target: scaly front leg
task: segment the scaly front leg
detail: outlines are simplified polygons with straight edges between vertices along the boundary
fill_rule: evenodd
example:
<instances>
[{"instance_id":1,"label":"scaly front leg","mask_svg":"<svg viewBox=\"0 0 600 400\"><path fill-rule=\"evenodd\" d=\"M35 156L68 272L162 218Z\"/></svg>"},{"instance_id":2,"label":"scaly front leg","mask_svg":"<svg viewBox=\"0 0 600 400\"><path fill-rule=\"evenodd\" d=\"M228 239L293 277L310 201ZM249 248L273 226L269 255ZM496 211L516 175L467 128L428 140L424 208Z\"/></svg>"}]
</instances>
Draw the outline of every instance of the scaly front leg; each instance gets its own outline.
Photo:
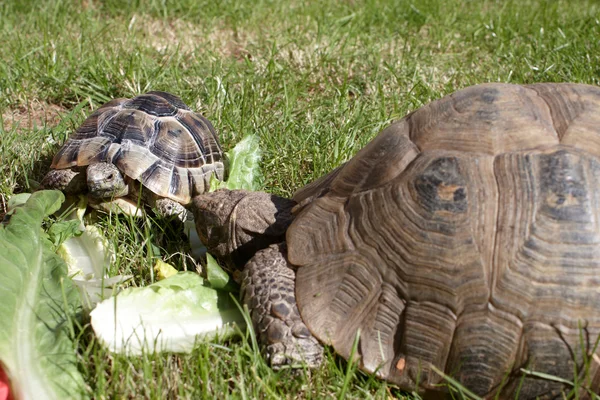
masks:
<instances>
[{"instance_id":1,"label":"scaly front leg","mask_svg":"<svg viewBox=\"0 0 600 400\"><path fill-rule=\"evenodd\" d=\"M245 266L242 276L242 300L248 307L258 340L270 365L275 368L286 365L297 366L303 361L310 367L318 367L322 361L323 355L323 347L309 331L300 316L295 297L295 272L287 262L285 244L275 244L258 252Z\"/></svg>"}]
</instances>

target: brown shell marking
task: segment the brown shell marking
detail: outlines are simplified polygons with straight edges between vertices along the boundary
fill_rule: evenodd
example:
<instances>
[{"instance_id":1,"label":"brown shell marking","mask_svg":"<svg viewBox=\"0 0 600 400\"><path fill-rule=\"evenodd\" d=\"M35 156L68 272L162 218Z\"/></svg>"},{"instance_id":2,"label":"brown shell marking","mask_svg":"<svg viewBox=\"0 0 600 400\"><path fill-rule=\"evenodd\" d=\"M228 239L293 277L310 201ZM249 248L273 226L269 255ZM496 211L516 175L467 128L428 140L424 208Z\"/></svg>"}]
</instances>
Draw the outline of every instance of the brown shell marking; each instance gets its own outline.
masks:
<instances>
[{"instance_id":1,"label":"brown shell marking","mask_svg":"<svg viewBox=\"0 0 600 400\"><path fill-rule=\"evenodd\" d=\"M190 202L193 195L204 192L209 184L210 175L214 173L220 179L224 179L225 169L222 151L214 128L209 121L199 114L191 112L187 106L176 96L163 92L151 92L132 99L120 99L111 101L92 114L68 140L54 157L52 168L60 169L75 166L85 166L95 162L112 162L126 175L143 183L145 187L160 196L167 197L185 204Z\"/></svg>"},{"instance_id":2,"label":"brown shell marking","mask_svg":"<svg viewBox=\"0 0 600 400\"><path fill-rule=\"evenodd\" d=\"M289 261L297 266L297 302L306 325L321 340L332 345L339 354L349 358L356 332L360 332L359 352L363 368L410 389L419 381L423 388L433 388L442 379L430 369L432 365L456 377L479 396L501 392L500 398L513 398L520 381L520 375L499 389L506 371L523 367L572 380L575 365L581 366L582 358L579 325L584 324L584 349L589 352L600 333L600 137L600 88L570 84L542 84L527 86L488 84L465 89L422 108L386 129L331 177L300 191L295 200L312 199L300 212L287 233ZM558 383L526 377L519 398L549 397L563 389ZM600 389L600 371L592 369L593 390Z\"/></svg>"}]
</instances>

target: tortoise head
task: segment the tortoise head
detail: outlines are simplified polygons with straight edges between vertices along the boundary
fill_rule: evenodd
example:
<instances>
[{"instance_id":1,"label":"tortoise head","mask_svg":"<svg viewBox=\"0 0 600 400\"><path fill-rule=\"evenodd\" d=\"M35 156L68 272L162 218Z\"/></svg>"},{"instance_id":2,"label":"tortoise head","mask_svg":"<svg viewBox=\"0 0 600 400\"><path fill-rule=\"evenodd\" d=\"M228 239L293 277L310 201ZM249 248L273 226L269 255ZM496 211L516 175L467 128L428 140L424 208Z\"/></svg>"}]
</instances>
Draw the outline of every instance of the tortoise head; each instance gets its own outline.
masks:
<instances>
[{"instance_id":1,"label":"tortoise head","mask_svg":"<svg viewBox=\"0 0 600 400\"><path fill-rule=\"evenodd\" d=\"M103 162L88 165L86 172L88 189L91 196L99 199L119 197L125 196L128 192L128 186L119 170L114 164Z\"/></svg>"},{"instance_id":2,"label":"tortoise head","mask_svg":"<svg viewBox=\"0 0 600 400\"><path fill-rule=\"evenodd\" d=\"M241 269L246 262L259 250L265 248L271 244L285 241L285 233L293 218L291 211L296 203L295 201L262 192L251 192L243 190L231 190L223 189L217 191L196 196L193 200L191 207L194 216L197 233L210 253L224 262L230 267Z\"/></svg>"},{"instance_id":3,"label":"tortoise head","mask_svg":"<svg viewBox=\"0 0 600 400\"><path fill-rule=\"evenodd\" d=\"M187 221L190 216L186 208L180 203L168 198L159 198L155 200L155 210L158 215L164 218L167 218L175 216L183 222Z\"/></svg>"}]
</instances>

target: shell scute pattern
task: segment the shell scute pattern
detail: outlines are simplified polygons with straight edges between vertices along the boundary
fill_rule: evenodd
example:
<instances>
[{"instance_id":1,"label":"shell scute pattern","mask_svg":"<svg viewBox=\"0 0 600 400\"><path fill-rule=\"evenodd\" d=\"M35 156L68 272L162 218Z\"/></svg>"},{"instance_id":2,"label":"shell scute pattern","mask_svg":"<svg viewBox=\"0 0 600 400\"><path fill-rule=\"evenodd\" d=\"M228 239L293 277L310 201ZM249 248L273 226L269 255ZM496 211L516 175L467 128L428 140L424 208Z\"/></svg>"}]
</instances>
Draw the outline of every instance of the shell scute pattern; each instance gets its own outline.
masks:
<instances>
[{"instance_id":1,"label":"shell scute pattern","mask_svg":"<svg viewBox=\"0 0 600 400\"><path fill-rule=\"evenodd\" d=\"M574 368L592 348L600 333L600 215L600 89L592 86L563 84L512 85L490 84L465 89L417 110L385 130L332 176L299 192L295 199L303 204L287 234L289 262L297 266L297 294L300 313L314 335L348 358L357 332L361 334L359 351L363 367L405 387L413 387L418 379L422 386L431 388L443 378L431 372L431 365L459 378L480 396L500 391L502 399L513 396L518 389L519 379L501 387L504 371L526 367L572 381ZM553 396L561 391L561 384L528 378L520 397ZM600 372L595 368L591 380L600 381Z\"/></svg>"},{"instance_id":2,"label":"shell scute pattern","mask_svg":"<svg viewBox=\"0 0 600 400\"><path fill-rule=\"evenodd\" d=\"M79 166L83 167L95 162L107 162L115 164L123 174L134 180L138 180L147 188L156 194L186 204L190 202L193 195L204 192L209 184L210 175L214 173L218 179L224 179L225 171L225 161L214 127L206 118L193 112L176 96L163 92L150 92L131 99L116 99L104 105L93 113L68 140L55 156L51 167L57 169Z\"/></svg>"},{"instance_id":3,"label":"shell scute pattern","mask_svg":"<svg viewBox=\"0 0 600 400\"><path fill-rule=\"evenodd\" d=\"M174 116L180 109L190 111L189 107L186 105L177 97L168 93L162 92L148 92L125 102L124 107L130 109L136 109L153 116L160 117Z\"/></svg>"}]
</instances>

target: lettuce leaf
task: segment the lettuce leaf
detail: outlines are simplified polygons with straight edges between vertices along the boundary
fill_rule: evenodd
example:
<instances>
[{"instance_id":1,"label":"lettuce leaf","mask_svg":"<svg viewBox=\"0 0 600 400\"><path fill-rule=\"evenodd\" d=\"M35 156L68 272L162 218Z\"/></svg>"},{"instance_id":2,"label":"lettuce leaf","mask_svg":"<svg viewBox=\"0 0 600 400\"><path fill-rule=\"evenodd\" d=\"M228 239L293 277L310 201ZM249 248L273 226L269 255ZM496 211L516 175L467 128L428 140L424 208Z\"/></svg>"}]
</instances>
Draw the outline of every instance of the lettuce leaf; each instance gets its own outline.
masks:
<instances>
[{"instance_id":1,"label":"lettuce leaf","mask_svg":"<svg viewBox=\"0 0 600 400\"><path fill-rule=\"evenodd\" d=\"M214 289L229 291L234 292L239 292L239 286L235 282L231 276L226 272L221 267L210 253L206 253L206 279L210 287Z\"/></svg>"},{"instance_id":2,"label":"lettuce leaf","mask_svg":"<svg viewBox=\"0 0 600 400\"><path fill-rule=\"evenodd\" d=\"M82 231L80 228L80 221L76 220L63 220L65 221L56 222L51 225L48 230L48 235L50 240L54 245L56 249L64 243L64 242L73 237L77 237L81 235Z\"/></svg>"},{"instance_id":3,"label":"lettuce leaf","mask_svg":"<svg viewBox=\"0 0 600 400\"><path fill-rule=\"evenodd\" d=\"M102 344L108 347L111 351L133 355L145 352L158 352L163 351L190 352L198 338L210 340L216 336L227 336L233 332L232 322L242 325L244 320L237 306L231 301L229 292L237 290L237 285L209 254L206 254L208 260L206 281L198 274L190 272L181 272L171 276L172 270L161 262L156 265L158 275L165 278L147 287L126 289L116 296L99 303L91 313L92 328ZM243 138L227 155L229 162L229 175L225 183L213 178L211 182L211 191L221 188L234 189L259 190L263 184L260 169L261 154L258 136L250 135ZM187 220L184 231L189 238L193 257L198 260L204 256L206 251L197 234L193 221Z\"/></svg>"},{"instance_id":4,"label":"lettuce leaf","mask_svg":"<svg viewBox=\"0 0 600 400\"><path fill-rule=\"evenodd\" d=\"M117 295L101 302L91 313L91 325L100 342L111 351L133 355L163 351L182 352L191 352L197 339L211 340L217 337L226 337L235 332L233 324L243 325L244 319L236 304L232 301L228 292L220 291L206 286L204 279L194 272L181 272L145 287L125 289Z\"/></svg>"},{"instance_id":5,"label":"lettuce leaf","mask_svg":"<svg viewBox=\"0 0 600 400\"><path fill-rule=\"evenodd\" d=\"M84 398L83 379L76 366L75 347L70 337L71 319L80 309L79 295L67 275L67 268L63 260L52 251L52 244L41 228L43 219L58 210L65 196L59 191L40 191L31 195L25 203L14 208L7 222L0 226L0 300L0 364L10 381L11 390L15 398L36 400L74 398Z\"/></svg>"},{"instance_id":6,"label":"lettuce leaf","mask_svg":"<svg viewBox=\"0 0 600 400\"><path fill-rule=\"evenodd\" d=\"M58 247L57 252L67 264L69 276L79 291L84 309L90 310L101 300L118 292L118 285L130 279L132 275L118 275L109 277L107 273L116 256L110 244L98 227L91 225L83 226L83 222L80 223L83 229L78 236L71 237Z\"/></svg>"},{"instance_id":7,"label":"lettuce leaf","mask_svg":"<svg viewBox=\"0 0 600 400\"><path fill-rule=\"evenodd\" d=\"M215 179L211 180L211 184L210 191L225 188L232 190L237 189L243 189L251 191L256 191L261 189L262 185L262 176L260 168L260 162L262 154L260 149L258 136L254 135L247 135L230 151L226 153L229 164L229 171L227 180L222 182Z\"/></svg>"}]
</instances>

